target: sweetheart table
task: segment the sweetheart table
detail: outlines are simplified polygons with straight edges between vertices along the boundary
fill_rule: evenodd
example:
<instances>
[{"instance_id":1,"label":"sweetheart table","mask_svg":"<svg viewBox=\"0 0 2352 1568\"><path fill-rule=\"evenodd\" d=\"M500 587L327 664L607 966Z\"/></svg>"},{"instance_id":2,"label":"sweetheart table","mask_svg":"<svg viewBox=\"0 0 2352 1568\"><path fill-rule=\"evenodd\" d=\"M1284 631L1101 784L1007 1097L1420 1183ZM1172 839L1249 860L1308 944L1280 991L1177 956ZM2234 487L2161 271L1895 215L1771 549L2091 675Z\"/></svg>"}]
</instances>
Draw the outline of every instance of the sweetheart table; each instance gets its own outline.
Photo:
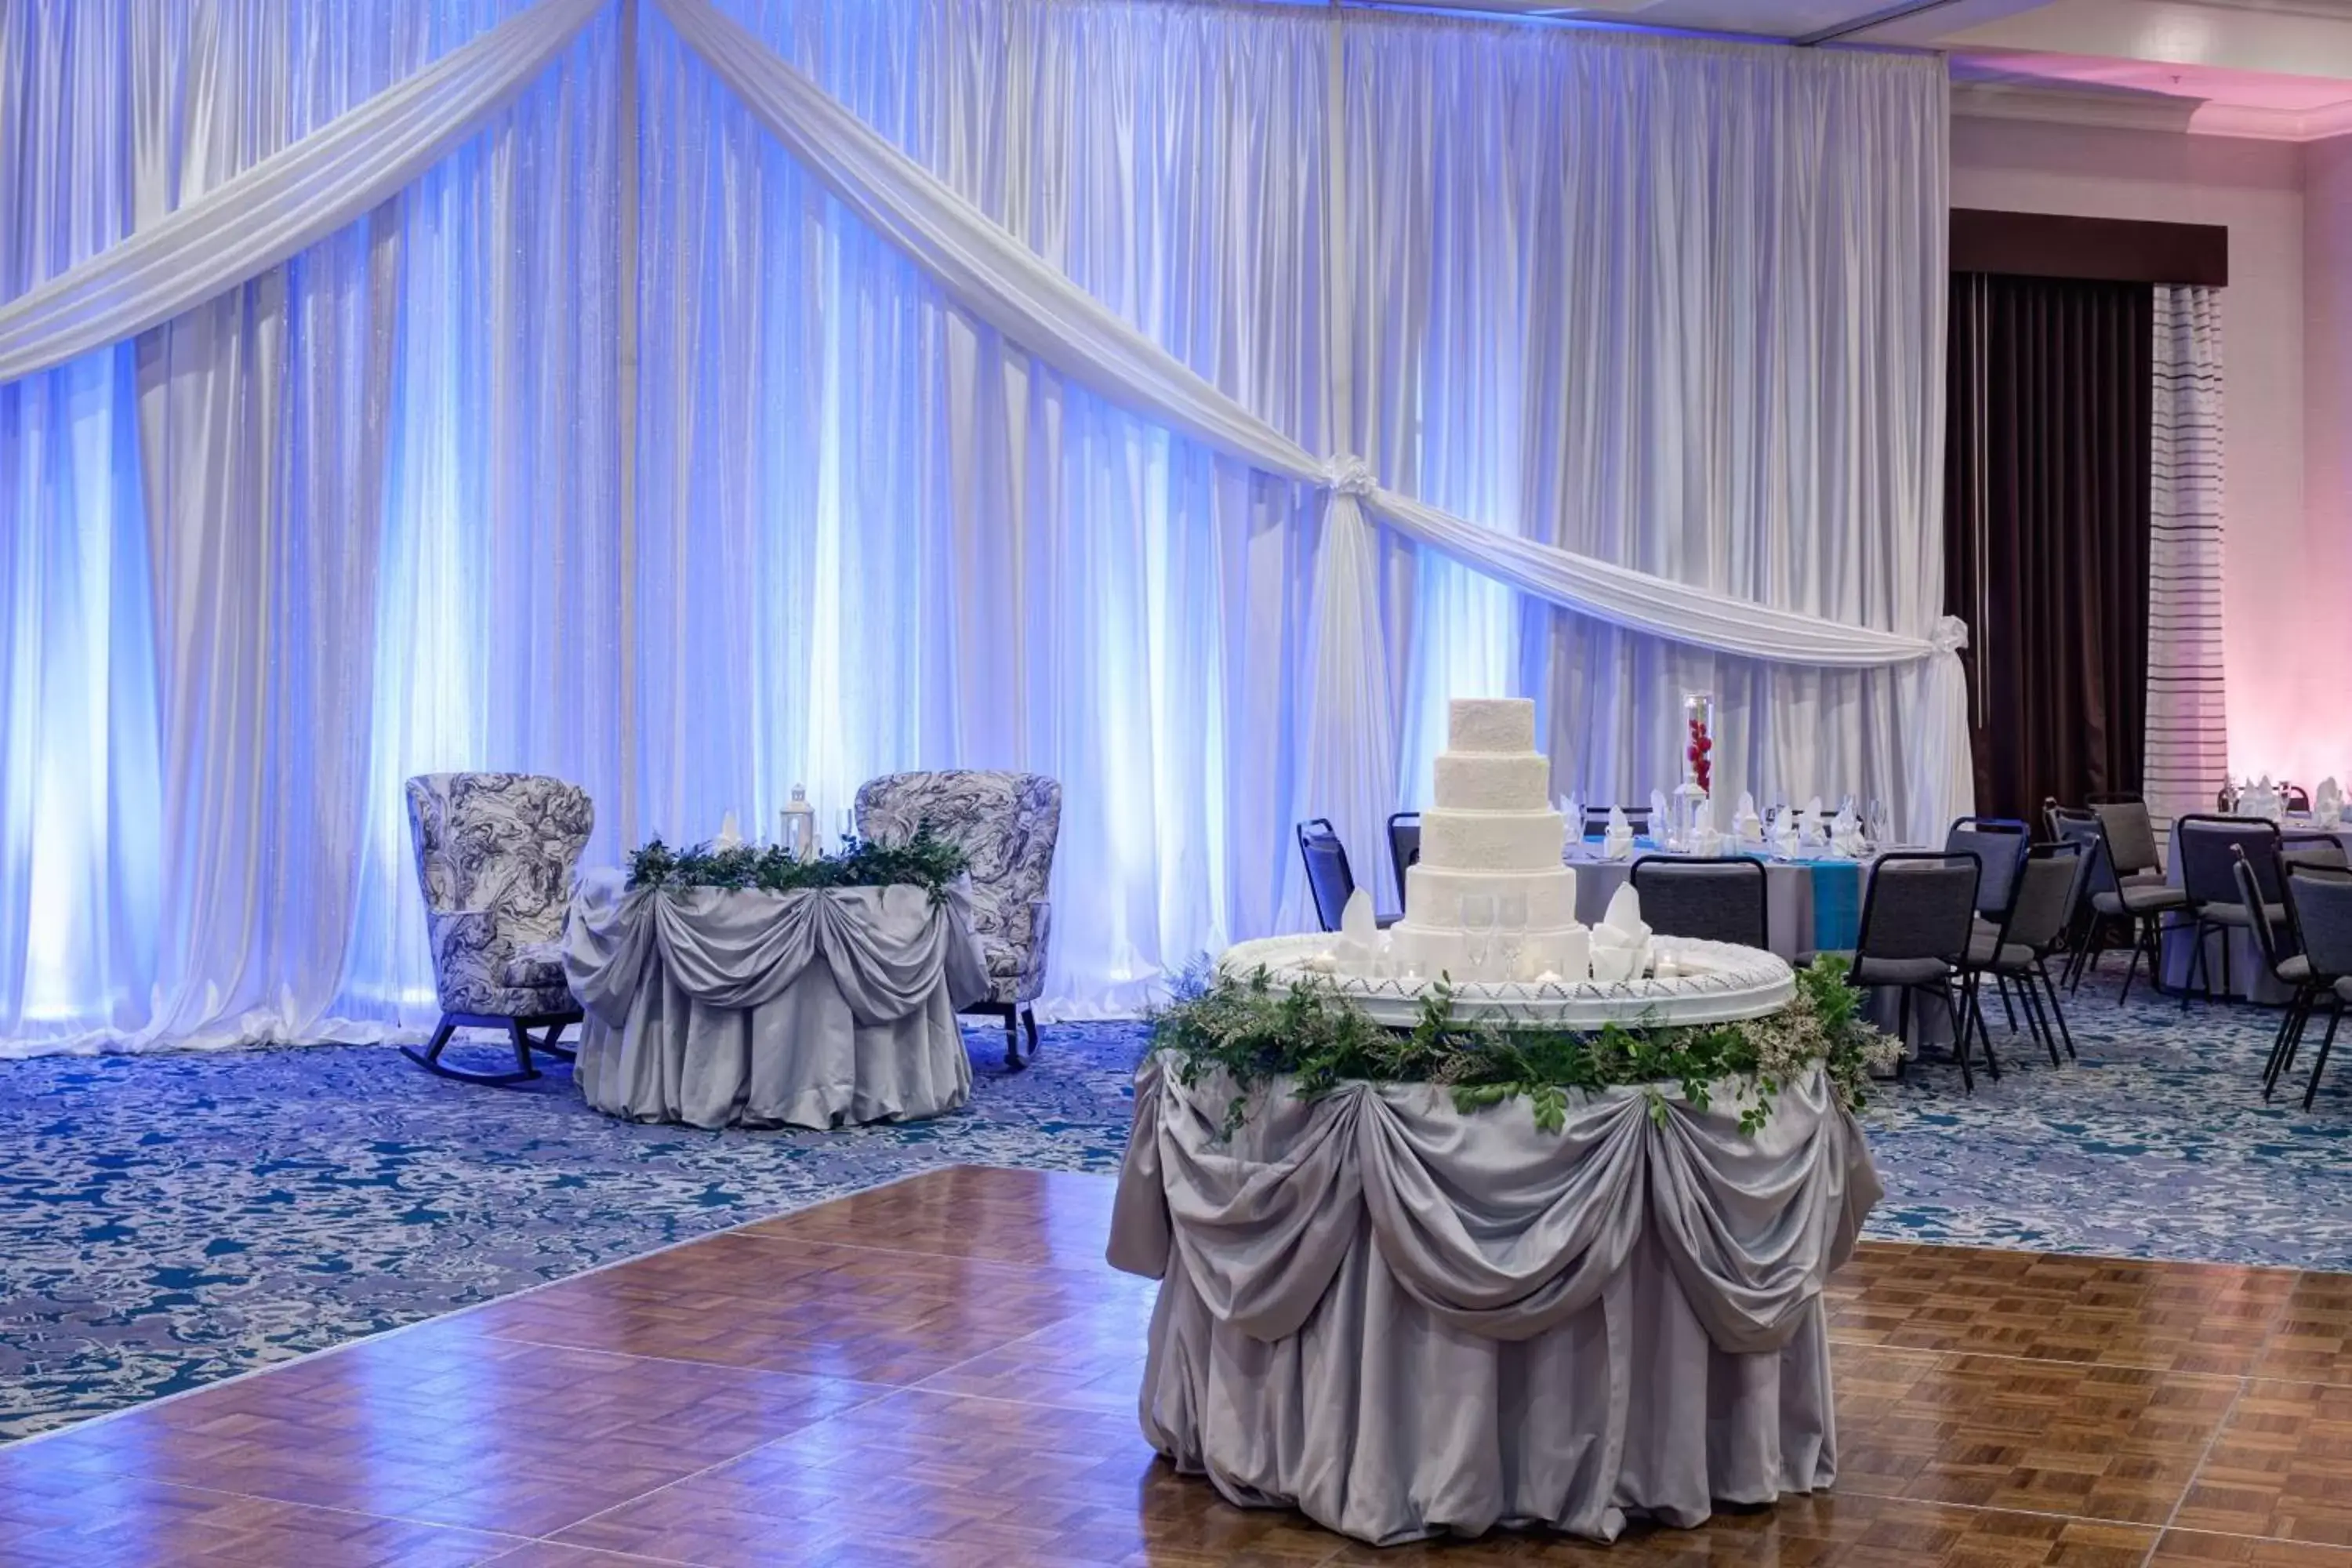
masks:
<instances>
[{"instance_id":1,"label":"sweetheart table","mask_svg":"<svg viewBox=\"0 0 2352 1568\"><path fill-rule=\"evenodd\" d=\"M1669 1089L1660 1119L1642 1088L1572 1095L1560 1130L1541 1129L1524 1098L1465 1114L1442 1086L1351 1083L1309 1101L1277 1079L1228 1131L1233 1083L1213 1074L1188 1087L1157 1057L1139 1070L1133 1131L1120 1177L1108 1253L1114 1267L1160 1280L1139 1407L1145 1436L1182 1472L1203 1475L1237 1505L1297 1508L1326 1527L1378 1544L1507 1526L1544 1526L1608 1542L1635 1515L1694 1527L1718 1503L1759 1504L1831 1485L1837 1468L1822 1289L1883 1192L1859 1128L1818 1068L1785 1088L1760 1131L1742 1133L1728 1086L1702 1111Z\"/></svg>"},{"instance_id":2,"label":"sweetheart table","mask_svg":"<svg viewBox=\"0 0 2352 1568\"><path fill-rule=\"evenodd\" d=\"M612 869L584 876L567 919L562 956L568 979L585 1013L574 1078L590 1104L612 1116L704 1126L812 1127L930 1117L962 1105L971 1095L971 1068L955 1014L989 994L985 963L970 920L968 883L959 881L941 900L916 885L790 890L627 888L623 873Z\"/></svg>"}]
</instances>

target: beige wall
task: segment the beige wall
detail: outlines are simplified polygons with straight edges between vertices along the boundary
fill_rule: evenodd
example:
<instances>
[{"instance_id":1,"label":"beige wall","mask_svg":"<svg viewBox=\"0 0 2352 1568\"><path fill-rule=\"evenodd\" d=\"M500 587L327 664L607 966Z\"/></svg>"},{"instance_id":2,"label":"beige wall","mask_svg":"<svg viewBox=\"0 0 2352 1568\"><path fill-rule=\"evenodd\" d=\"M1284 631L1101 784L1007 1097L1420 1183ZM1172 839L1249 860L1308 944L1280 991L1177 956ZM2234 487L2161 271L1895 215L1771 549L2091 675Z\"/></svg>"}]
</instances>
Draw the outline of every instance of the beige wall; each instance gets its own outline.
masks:
<instances>
[{"instance_id":1,"label":"beige wall","mask_svg":"<svg viewBox=\"0 0 2352 1568\"><path fill-rule=\"evenodd\" d=\"M2343 537L2344 510L2306 516L2305 497L2320 447L2334 455L2337 443L2316 439L2319 432L2342 430L2341 400L2324 405L2307 402L2305 268L2318 262L2324 284L2317 300L2352 299L2352 155L2334 160L2343 195L2320 226L2332 240L2306 247L2305 149L2289 143L1961 116L1953 122L1951 200L1958 206L2223 225L2231 230L2231 284L2223 298L2227 424L2226 641L2232 769L2312 780L2327 772L2352 777L2352 707L2345 701L2344 676L2352 670L2352 601L2339 558L2319 572L2313 526ZM2333 390L2335 355L2320 380ZM2339 716L2315 725L2314 711Z\"/></svg>"}]
</instances>

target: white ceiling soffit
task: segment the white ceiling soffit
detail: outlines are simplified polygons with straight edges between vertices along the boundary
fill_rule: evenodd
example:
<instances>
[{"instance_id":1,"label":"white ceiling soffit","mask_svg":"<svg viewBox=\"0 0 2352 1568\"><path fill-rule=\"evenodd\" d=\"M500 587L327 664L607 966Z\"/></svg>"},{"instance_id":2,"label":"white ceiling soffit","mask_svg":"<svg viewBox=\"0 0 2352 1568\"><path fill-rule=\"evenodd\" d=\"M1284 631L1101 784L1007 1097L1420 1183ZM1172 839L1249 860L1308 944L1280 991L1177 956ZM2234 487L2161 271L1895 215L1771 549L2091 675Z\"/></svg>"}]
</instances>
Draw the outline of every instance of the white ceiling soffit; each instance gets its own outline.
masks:
<instances>
[{"instance_id":1,"label":"white ceiling soffit","mask_svg":"<svg viewBox=\"0 0 2352 1568\"><path fill-rule=\"evenodd\" d=\"M1984 16L1964 0L1864 31L1853 40L1936 47L1952 54L1955 110L1960 113L2302 142L2352 132L2352 0L2053 0Z\"/></svg>"}]
</instances>

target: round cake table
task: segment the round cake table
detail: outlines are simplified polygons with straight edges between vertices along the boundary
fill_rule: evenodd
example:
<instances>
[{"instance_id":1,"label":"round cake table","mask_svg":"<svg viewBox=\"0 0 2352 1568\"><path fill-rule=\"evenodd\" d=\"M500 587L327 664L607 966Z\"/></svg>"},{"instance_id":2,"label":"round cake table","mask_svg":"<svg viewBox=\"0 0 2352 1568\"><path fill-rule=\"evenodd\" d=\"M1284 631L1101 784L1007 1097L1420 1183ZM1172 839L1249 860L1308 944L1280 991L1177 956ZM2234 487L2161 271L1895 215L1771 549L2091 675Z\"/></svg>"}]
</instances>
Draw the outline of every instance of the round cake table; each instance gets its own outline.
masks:
<instances>
[{"instance_id":1,"label":"round cake table","mask_svg":"<svg viewBox=\"0 0 2352 1568\"><path fill-rule=\"evenodd\" d=\"M1239 1129L1226 1131L1234 1085L1212 1077L1187 1086L1158 1058L1143 1065L1109 1245L1113 1266L1160 1280L1140 1401L1145 1436L1183 1472L1204 1475L1235 1504L1297 1508L1324 1526L1374 1544L1534 1525L1610 1542L1637 1515L1691 1527L1720 1503L1756 1505L1831 1485L1837 1468L1822 1287L1882 1193L1860 1130L1819 1070L1784 1087L1760 1131L1741 1132L1727 1084L1704 1111L1669 1091L1661 1121L1640 1088L1572 1096L1563 1128L1543 1131L1524 1099L1465 1114L1442 1086L1356 1083L1303 1100L1281 1079L1253 1096Z\"/></svg>"}]
</instances>

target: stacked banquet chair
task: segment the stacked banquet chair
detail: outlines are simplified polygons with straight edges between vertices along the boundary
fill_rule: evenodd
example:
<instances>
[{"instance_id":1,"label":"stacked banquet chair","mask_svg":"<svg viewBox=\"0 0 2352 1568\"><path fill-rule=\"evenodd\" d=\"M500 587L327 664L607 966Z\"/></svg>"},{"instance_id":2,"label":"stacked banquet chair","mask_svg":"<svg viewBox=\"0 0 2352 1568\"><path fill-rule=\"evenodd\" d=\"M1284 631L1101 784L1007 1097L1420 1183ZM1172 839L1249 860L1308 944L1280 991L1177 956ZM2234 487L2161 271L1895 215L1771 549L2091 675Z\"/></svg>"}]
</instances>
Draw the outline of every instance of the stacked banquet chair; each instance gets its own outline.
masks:
<instances>
[{"instance_id":1,"label":"stacked banquet chair","mask_svg":"<svg viewBox=\"0 0 2352 1568\"><path fill-rule=\"evenodd\" d=\"M2283 958L2276 965L2283 981L2292 975L2296 988L2265 1068L2264 1092L2266 1100L2293 1065L2309 1022L2323 1005L2328 1009L2328 1025L2315 1060L2303 1101L2305 1110L2312 1107L2347 1004L2352 1004L2352 875L2324 868L2295 867L2284 878L2282 904L2302 965Z\"/></svg>"},{"instance_id":2,"label":"stacked banquet chair","mask_svg":"<svg viewBox=\"0 0 2352 1568\"><path fill-rule=\"evenodd\" d=\"M963 851L969 862L971 923L981 947L991 987L989 996L962 1011L1002 1018L1005 1031L1007 1066L1021 1068L1038 1053L1039 1036L1032 1005L1045 987L1051 928L1050 886L1062 804L1062 786L1049 775L972 769L883 774L860 785L854 799L857 836L880 844L899 844L924 830ZM1028 1045L1024 1057L1015 1020Z\"/></svg>"}]
</instances>

